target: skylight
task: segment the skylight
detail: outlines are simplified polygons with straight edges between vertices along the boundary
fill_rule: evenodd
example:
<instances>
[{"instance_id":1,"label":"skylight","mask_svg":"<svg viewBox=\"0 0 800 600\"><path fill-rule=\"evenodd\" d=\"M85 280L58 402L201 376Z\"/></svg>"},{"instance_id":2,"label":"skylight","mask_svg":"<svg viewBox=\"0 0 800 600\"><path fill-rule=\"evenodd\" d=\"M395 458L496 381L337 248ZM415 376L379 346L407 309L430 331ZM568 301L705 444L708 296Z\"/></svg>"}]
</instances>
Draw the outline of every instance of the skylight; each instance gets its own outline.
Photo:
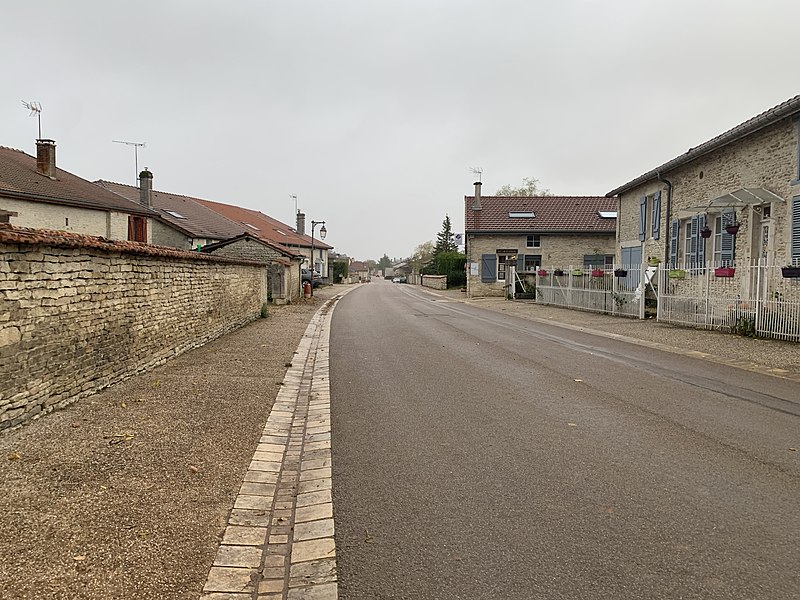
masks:
<instances>
[{"instance_id":1,"label":"skylight","mask_svg":"<svg viewBox=\"0 0 800 600\"><path fill-rule=\"evenodd\" d=\"M179 213L174 211L168 210L164 210L166 213L176 218L181 219L186 219L186 217Z\"/></svg>"},{"instance_id":2,"label":"skylight","mask_svg":"<svg viewBox=\"0 0 800 600\"><path fill-rule=\"evenodd\" d=\"M260 229L259 228L252 225L248 223L242 223L246 226L256 231L260 231Z\"/></svg>"},{"instance_id":3,"label":"skylight","mask_svg":"<svg viewBox=\"0 0 800 600\"><path fill-rule=\"evenodd\" d=\"M533 212L509 212L508 214L509 218L533 218L535 217L535 213Z\"/></svg>"},{"instance_id":4,"label":"skylight","mask_svg":"<svg viewBox=\"0 0 800 600\"><path fill-rule=\"evenodd\" d=\"M602 218L617 218L618 214L617 211L604 211L600 210L602 211L598 211L598 215Z\"/></svg>"},{"instance_id":5,"label":"skylight","mask_svg":"<svg viewBox=\"0 0 800 600\"><path fill-rule=\"evenodd\" d=\"M287 234L284 232L278 229L275 229L275 231L282 235L286 236Z\"/></svg>"}]
</instances>

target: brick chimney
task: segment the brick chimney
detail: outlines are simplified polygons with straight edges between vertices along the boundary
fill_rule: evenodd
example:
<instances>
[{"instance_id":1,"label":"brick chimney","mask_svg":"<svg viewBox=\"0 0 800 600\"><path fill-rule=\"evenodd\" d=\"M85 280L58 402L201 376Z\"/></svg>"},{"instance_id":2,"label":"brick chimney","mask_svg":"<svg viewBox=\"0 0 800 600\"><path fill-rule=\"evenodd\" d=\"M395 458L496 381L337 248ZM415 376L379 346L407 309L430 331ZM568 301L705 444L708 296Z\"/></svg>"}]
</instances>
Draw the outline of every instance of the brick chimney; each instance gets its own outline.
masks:
<instances>
[{"instance_id":1,"label":"brick chimney","mask_svg":"<svg viewBox=\"0 0 800 600\"><path fill-rule=\"evenodd\" d=\"M143 171L139 173L140 191L140 204L148 208L152 208L152 187L153 175L146 166Z\"/></svg>"},{"instance_id":2,"label":"brick chimney","mask_svg":"<svg viewBox=\"0 0 800 600\"><path fill-rule=\"evenodd\" d=\"M297 217L296 229L297 233L301 235L305 235L305 214L298 211L296 219Z\"/></svg>"},{"instance_id":3,"label":"brick chimney","mask_svg":"<svg viewBox=\"0 0 800 600\"><path fill-rule=\"evenodd\" d=\"M46 176L54 180L56 179L56 145L54 140L46 139L36 139L37 151L37 172Z\"/></svg>"},{"instance_id":4,"label":"brick chimney","mask_svg":"<svg viewBox=\"0 0 800 600\"><path fill-rule=\"evenodd\" d=\"M475 192L474 201L472 205L472 210L482 210L481 197L481 183L482 182L478 181L474 183L475 188Z\"/></svg>"}]
</instances>

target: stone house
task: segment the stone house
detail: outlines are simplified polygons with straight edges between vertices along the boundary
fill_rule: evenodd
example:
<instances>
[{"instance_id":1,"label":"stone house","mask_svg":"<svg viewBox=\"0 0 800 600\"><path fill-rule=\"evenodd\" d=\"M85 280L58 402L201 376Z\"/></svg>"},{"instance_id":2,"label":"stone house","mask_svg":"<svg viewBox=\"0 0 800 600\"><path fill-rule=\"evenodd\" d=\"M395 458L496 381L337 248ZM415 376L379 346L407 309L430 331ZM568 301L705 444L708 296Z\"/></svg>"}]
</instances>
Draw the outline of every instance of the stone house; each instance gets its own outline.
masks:
<instances>
[{"instance_id":1,"label":"stone house","mask_svg":"<svg viewBox=\"0 0 800 600\"><path fill-rule=\"evenodd\" d=\"M94 181L96 185L134 202L150 208L158 213L160 220L170 226L153 232L152 243L156 245L192 250L196 250L205 245L237 237L246 231L245 227L226 218L203 205L199 199L184 195L170 193L153 189L153 174L146 168L140 174L140 183L139 187L102 180Z\"/></svg>"},{"instance_id":2,"label":"stone house","mask_svg":"<svg viewBox=\"0 0 800 600\"><path fill-rule=\"evenodd\" d=\"M365 282L370 280L370 270L368 264L363 261L357 261L353 260L350 264L348 269L350 281L353 282Z\"/></svg>"},{"instance_id":3,"label":"stone house","mask_svg":"<svg viewBox=\"0 0 800 600\"><path fill-rule=\"evenodd\" d=\"M298 212L296 229L258 211L206 200L197 200L204 206L241 226L243 230L263 239L291 249L299 253L304 257L303 268L310 268L312 264L325 282L330 280L329 270L328 253L333 247L324 243L318 236L319 230L315 231L314 239L305 234L305 214Z\"/></svg>"},{"instance_id":4,"label":"stone house","mask_svg":"<svg viewBox=\"0 0 800 600\"><path fill-rule=\"evenodd\" d=\"M38 139L36 158L20 150L0 146L0 209L5 215L2 220L17 227L63 231L115 240L151 243L153 239L171 230L170 226L160 221L158 213L148 207L115 194L56 166L56 144L52 139Z\"/></svg>"},{"instance_id":5,"label":"stone house","mask_svg":"<svg viewBox=\"0 0 800 600\"><path fill-rule=\"evenodd\" d=\"M245 232L240 235L230 239L203 246L200 252L207 253L226 258L247 260L268 263L268 291L269 297L275 304L283 304L300 301L301 293L301 263L304 255L269 241Z\"/></svg>"},{"instance_id":6,"label":"stone house","mask_svg":"<svg viewBox=\"0 0 800 600\"><path fill-rule=\"evenodd\" d=\"M475 196L465 196L465 244L468 297L505 296L507 266L513 262L518 272L531 273L540 268L567 268L571 266L593 266L610 269L614 260L617 207L615 198L549 196L521 197L481 196L481 182L475 182Z\"/></svg>"},{"instance_id":7,"label":"stone house","mask_svg":"<svg viewBox=\"0 0 800 600\"><path fill-rule=\"evenodd\" d=\"M616 260L625 265L639 265L653 257L673 267L689 268L711 262L718 266L740 264L786 265L800 261L800 95L760 114L613 190L606 197L618 199L619 210ZM738 233L729 234L726 225L739 224ZM747 278L745 270L739 269L736 278Z\"/></svg>"}]
</instances>

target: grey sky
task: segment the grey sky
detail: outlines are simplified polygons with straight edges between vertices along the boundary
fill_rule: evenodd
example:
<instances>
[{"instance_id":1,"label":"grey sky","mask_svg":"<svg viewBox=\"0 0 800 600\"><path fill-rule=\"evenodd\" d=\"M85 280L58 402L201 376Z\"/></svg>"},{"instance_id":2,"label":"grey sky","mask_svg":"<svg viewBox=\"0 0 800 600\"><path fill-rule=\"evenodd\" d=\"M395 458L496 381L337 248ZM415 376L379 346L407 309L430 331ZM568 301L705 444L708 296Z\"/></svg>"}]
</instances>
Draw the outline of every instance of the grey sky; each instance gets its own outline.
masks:
<instances>
[{"instance_id":1,"label":"grey sky","mask_svg":"<svg viewBox=\"0 0 800 600\"><path fill-rule=\"evenodd\" d=\"M463 228L463 195L472 193L471 165L483 167L484 195L533 175L555 194L601 195L756 114L797 94L797 25L800 21L800 3L795 0L676 0L657 2L645 0L497 0L139 1L37 0L4 3L0 30L3 82L0 86L0 144L35 153L36 124L19 101L41 101L43 135L57 140L58 165L84 178L134 183L134 150L111 139L146 142L138 162L154 171L154 188L253 208L293 224L294 193L308 220L326 220L330 244L357 259L409 255L417 244L434 238L448 212L456 232Z\"/></svg>"}]
</instances>

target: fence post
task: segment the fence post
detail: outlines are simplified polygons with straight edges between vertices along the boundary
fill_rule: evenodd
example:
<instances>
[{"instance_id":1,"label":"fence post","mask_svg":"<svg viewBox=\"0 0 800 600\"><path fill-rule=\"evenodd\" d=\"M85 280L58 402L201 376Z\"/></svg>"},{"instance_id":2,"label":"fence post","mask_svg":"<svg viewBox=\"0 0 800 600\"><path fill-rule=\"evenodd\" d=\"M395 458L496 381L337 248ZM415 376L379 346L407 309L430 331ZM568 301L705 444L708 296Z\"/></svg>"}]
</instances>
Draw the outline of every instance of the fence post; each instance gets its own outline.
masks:
<instances>
[{"instance_id":1,"label":"fence post","mask_svg":"<svg viewBox=\"0 0 800 600\"><path fill-rule=\"evenodd\" d=\"M755 314L755 329L756 333L761 333L761 323L762 319L761 315L762 311L761 288L762 290L762 273L766 274L766 269L763 263L763 257L759 257L756 269L756 291Z\"/></svg>"}]
</instances>

